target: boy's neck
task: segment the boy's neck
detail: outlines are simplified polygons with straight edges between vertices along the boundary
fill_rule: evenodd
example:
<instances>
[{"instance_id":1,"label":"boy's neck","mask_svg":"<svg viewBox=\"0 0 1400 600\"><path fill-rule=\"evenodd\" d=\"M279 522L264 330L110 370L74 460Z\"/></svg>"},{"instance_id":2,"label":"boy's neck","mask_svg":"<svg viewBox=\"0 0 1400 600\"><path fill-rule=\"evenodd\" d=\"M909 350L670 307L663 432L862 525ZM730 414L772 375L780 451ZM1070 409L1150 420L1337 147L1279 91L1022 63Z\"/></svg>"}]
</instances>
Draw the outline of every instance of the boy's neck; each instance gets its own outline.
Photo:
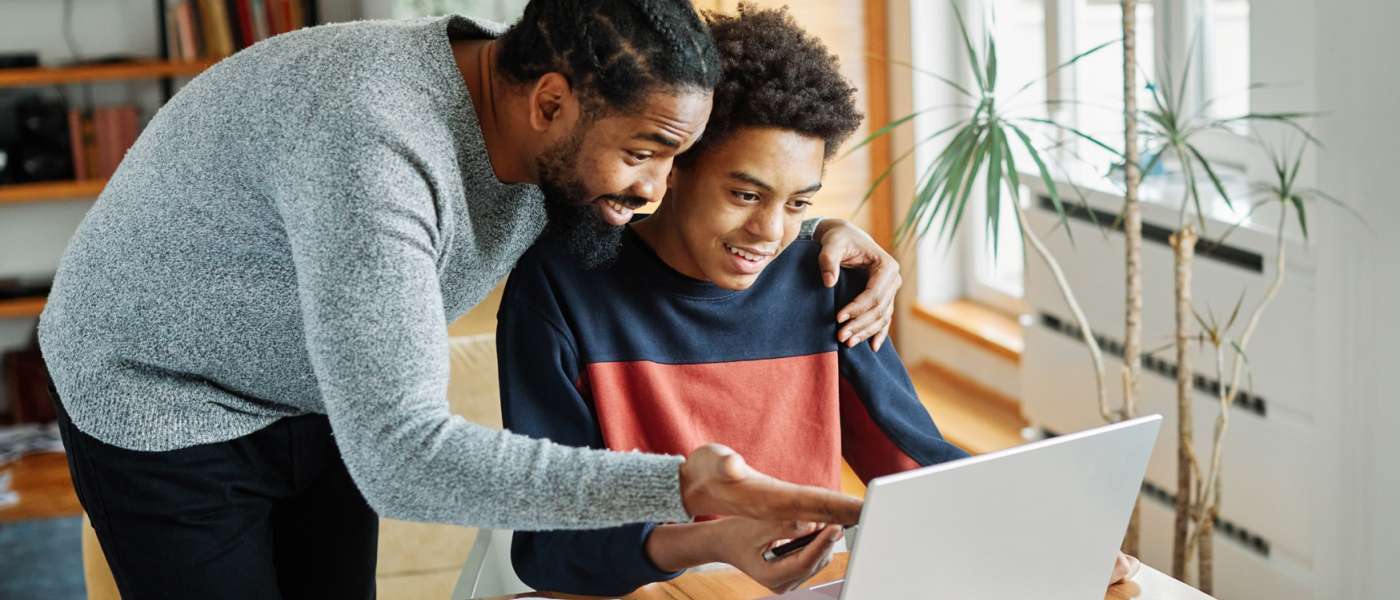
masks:
<instances>
[{"instance_id":1,"label":"boy's neck","mask_svg":"<svg viewBox=\"0 0 1400 600\"><path fill-rule=\"evenodd\" d=\"M663 201L650 217L628 225L655 253L670 268L690 278L702 281L710 281L699 268L685 246L674 214L668 208L668 203Z\"/></svg>"}]
</instances>

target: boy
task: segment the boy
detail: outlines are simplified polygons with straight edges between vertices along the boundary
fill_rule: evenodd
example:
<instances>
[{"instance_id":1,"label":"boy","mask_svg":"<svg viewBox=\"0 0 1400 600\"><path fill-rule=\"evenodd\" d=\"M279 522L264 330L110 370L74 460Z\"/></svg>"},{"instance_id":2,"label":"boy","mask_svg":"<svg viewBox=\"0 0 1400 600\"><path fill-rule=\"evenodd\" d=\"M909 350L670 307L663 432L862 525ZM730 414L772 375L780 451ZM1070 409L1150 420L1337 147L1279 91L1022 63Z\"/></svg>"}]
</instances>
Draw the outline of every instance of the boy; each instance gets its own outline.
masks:
<instances>
[{"instance_id":1,"label":"boy","mask_svg":"<svg viewBox=\"0 0 1400 600\"><path fill-rule=\"evenodd\" d=\"M807 211L820 187L825 163L861 122L852 87L839 75L837 59L782 11L741 6L738 17L708 15L724 69L705 134L691 151L678 157L667 184L671 194L653 216L633 223L625 234L621 253L613 264L593 271L562 257L550 239L526 254L509 280L498 327L504 418L509 429L571 445L682 454L710 438L732 446L758 469L795 483L838 488L842 455L863 480L967 455L943 439L918 399L894 348L839 344L830 317L865 285L859 273L845 272L834 291L811 280L820 248L797 237ZM516 533L512 558L519 577L538 589L617 596L649 582L675 577L684 568L715 561L734 564L776 592L792 588L819 569L840 528L827 526L813 544L791 559L765 562L760 555L773 540L801 536L812 526L767 524L733 518L686 524L643 524L596 531Z\"/></svg>"}]
</instances>

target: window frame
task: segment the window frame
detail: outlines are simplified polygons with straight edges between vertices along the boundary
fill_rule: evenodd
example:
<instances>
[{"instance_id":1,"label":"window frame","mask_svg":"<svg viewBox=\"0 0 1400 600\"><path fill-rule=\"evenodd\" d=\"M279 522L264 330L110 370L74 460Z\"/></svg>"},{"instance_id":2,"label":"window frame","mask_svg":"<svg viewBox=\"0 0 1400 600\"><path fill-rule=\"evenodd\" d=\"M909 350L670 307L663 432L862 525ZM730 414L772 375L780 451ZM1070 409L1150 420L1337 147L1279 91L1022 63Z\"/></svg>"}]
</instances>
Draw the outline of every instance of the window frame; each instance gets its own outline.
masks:
<instances>
[{"instance_id":1,"label":"window frame","mask_svg":"<svg viewBox=\"0 0 1400 600\"><path fill-rule=\"evenodd\" d=\"M1167 75L1168 65L1179 72L1191 47L1192 23L1200 23L1201 51L1206 58L1191 71L1187 97L1182 100L1188 111L1201 105L1218 91L1212 90L1209 73L1210 39L1209 12L1212 0L1153 0L1152 23L1156 60L1150 79L1159 80ZM1021 296L1012 294L983 277L983 265L991 259L983 227L973 227L962 236L962 251L957 259L963 296L1000 311L1015 315L1027 313L1030 308L1024 297L1024 282ZM1093 0L1042 0L1045 7L1045 72L1077 54L1078 12L1082 4ZM1212 160L1241 169L1248 175L1258 174L1263 167L1243 141L1220 135L1203 137L1197 146ZM1064 101L1074 99L1077 88L1076 69L1064 69L1046 80L1045 91L1051 118L1076 124L1080 123L1074 103ZM981 17L992 0L956 0L969 20ZM1254 37L1253 20L1256 2L1250 0L1250 72L1252 78ZM962 69L959 84L969 85L973 83L970 71ZM915 55L914 64L928 63L927 57ZM1027 249L1023 247L1022 262L1033 260ZM955 23L950 23L950 35L958 35ZM985 208L985 203L978 203L976 217ZM1256 98L1251 93L1248 103L1252 110ZM920 259L929 255L922 251ZM978 33L969 28L974 37Z\"/></svg>"}]
</instances>

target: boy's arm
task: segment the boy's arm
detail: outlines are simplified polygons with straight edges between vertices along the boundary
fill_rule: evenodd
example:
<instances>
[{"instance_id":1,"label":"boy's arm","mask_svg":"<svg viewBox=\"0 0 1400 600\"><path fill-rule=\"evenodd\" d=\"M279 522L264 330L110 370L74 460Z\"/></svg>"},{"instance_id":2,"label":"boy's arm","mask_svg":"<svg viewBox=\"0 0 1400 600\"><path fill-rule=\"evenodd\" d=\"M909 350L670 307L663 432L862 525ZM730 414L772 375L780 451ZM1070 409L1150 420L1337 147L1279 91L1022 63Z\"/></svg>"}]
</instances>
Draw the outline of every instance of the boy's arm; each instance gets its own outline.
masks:
<instances>
[{"instance_id":1,"label":"boy's arm","mask_svg":"<svg viewBox=\"0 0 1400 600\"><path fill-rule=\"evenodd\" d=\"M499 314L497 336L500 391L504 424L510 431L567 445L600 448L604 446L590 403L579 390L579 362L575 343L549 299L530 292L533 286L512 276ZM515 532L512 544L512 562L518 577L534 589L594 595L622 595L648 583L669 579L681 573L659 570L646 555L645 544L656 524L643 523L590 531Z\"/></svg>"},{"instance_id":2,"label":"boy's arm","mask_svg":"<svg viewBox=\"0 0 1400 600\"><path fill-rule=\"evenodd\" d=\"M966 452L945 440L918 397L907 372L893 345L887 343L877 352L865 343L852 347L838 346L842 451L847 462L863 481L884 475L965 457ZM864 284L859 274L847 271L842 278L846 283L838 288L837 306L843 305L843 296L858 293Z\"/></svg>"}]
</instances>

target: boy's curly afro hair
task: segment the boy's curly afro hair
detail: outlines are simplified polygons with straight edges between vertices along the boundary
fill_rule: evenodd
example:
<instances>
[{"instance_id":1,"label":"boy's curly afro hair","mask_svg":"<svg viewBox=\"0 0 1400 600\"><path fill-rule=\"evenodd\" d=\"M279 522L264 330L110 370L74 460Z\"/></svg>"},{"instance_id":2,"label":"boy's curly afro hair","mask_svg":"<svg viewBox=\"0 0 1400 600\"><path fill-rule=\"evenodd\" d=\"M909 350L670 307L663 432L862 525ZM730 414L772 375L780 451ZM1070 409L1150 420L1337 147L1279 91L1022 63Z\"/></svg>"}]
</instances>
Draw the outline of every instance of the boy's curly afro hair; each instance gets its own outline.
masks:
<instances>
[{"instance_id":1,"label":"boy's curly afro hair","mask_svg":"<svg viewBox=\"0 0 1400 600\"><path fill-rule=\"evenodd\" d=\"M802 29L785 9L760 9L748 2L740 3L736 17L708 11L705 17L719 52L723 75L714 93L714 105L705 133L692 150L677 157L683 162L693 159L740 127L772 127L799 132L825 141L825 157L830 158L845 139L859 127L863 119L855 104L856 89L840 74L838 58L829 52L822 42Z\"/></svg>"}]
</instances>

